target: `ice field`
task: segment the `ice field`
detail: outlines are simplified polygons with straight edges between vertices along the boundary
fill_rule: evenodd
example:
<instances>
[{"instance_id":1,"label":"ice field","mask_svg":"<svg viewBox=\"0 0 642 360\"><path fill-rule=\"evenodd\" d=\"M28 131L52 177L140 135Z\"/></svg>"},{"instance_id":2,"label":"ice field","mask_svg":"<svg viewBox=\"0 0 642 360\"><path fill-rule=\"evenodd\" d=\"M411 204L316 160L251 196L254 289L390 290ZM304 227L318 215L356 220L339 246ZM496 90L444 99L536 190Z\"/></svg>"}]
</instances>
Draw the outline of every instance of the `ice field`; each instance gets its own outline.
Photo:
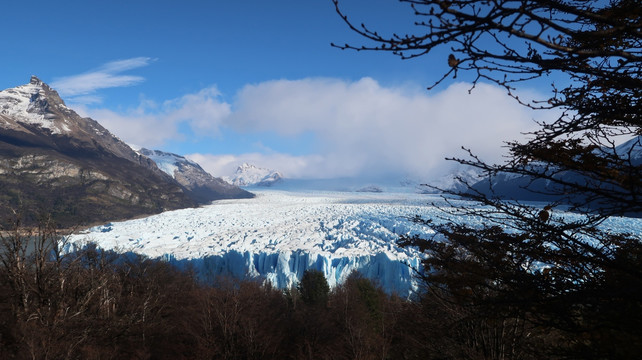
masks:
<instances>
[{"instance_id":1,"label":"ice field","mask_svg":"<svg viewBox=\"0 0 642 360\"><path fill-rule=\"evenodd\" d=\"M442 201L438 196L412 193L306 192L299 191L257 190L255 199L222 200L203 207L171 211L140 219L111 223L91 228L72 236L72 243L96 242L101 248L141 254L153 258L161 258L181 266L191 265L204 280L223 274L241 278L256 277L268 280L275 286L283 288L295 284L306 269L311 268L323 271L331 286L342 282L354 269L379 282L387 291L407 295L416 285L412 272L419 267L421 256L414 248L399 248L396 244L399 234L432 234L430 229L410 221L416 214L428 219L444 214L430 204ZM603 225L608 228L642 234L642 223L641 219L613 218Z\"/></svg>"}]
</instances>

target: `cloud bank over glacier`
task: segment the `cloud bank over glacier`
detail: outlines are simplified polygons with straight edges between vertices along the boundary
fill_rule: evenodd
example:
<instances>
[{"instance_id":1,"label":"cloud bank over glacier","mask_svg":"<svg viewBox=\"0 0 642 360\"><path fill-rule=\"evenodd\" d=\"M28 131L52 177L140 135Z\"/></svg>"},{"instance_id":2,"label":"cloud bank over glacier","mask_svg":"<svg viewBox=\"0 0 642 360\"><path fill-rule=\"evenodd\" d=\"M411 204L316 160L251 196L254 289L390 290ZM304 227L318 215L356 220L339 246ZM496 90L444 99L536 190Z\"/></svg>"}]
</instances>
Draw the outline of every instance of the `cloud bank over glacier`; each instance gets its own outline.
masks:
<instances>
[{"instance_id":1,"label":"cloud bank over glacier","mask_svg":"<svg viewBox=\"0 0 642 360\"><path fill-rule=\"evenodd\" d=\"M461 146L469 148L487 161L501 161L503 141L523 138L522 133L534 127L534 120L547 120L508 97L504 89L489 84L478 84L471 92L472 84L456 83L440 91L429 92L420 87L411 85L384 86L370 77L354 81L331 78L307 78L298 80L274 80L245 86L228 102L214 85L163 103L143 100L138 108L120 112L84 106L81 111L97 120L125 141L142 146L160 148L173 141L208 141L213 147L185 153L215 175L231 174L239 163L250 162L265 167L277 169L292 178L322 178L367 176L378 177L389 175L427 177L443 173L450 166L443 161L444 157L462 155ZM231 152L225 149L216 149L216 144L244 139L253 139L252 146ZM281 148L281 143L306 142L305 151Z\"/></svg>"}]
</instances>

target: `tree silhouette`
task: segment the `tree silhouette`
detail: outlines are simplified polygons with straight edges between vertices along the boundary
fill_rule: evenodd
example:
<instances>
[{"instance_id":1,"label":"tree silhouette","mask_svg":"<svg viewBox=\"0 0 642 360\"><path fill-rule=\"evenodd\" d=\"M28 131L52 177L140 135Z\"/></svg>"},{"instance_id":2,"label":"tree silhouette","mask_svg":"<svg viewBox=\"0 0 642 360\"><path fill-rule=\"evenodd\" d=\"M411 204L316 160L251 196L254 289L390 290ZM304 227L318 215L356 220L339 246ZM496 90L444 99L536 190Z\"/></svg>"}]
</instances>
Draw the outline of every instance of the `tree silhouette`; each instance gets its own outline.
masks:
<instances>
[{"instance_id":1,"label":"tree silhouette","mask_svg":"<svg viewBox=\"0 0 642 360\"><path fill-rule=\"evenodd\" d=\"M511 0L484 1L462 0L401 0L414 10L416 34L381 34L367 25L354 25L334 0L335 7L348 26L364 38L365 45L333 45L345 49L390 52L404 59L439 55L437 49L448 50L443 75L431 88L459 73L473 74L473 86L479 82L490 82L505 88L510 95L526 107L562 114L554 121L540 124L525 142L507 141L508 155L504 163L490 165L469 151L469 157L451 160L479 169L486 179L479 184L466 183L467 191L446 193L475 201L471 206L447 199L452 222L439 226L425 219L416 220L438 231L434 238L402 237L402 244L416 246L428 253L424 278L432 304L442 304L459 315L450 318L452 328L464 333L470 323L477 330L467 335L472 352L485 358L519 358L533 349L546 350L549 356L557 355L580 358L631 357L642 352L642 339L637 330L642 323L642 248L639 235L609 229L604 223L611 216L642 216L641 186L642 164L641 123L642 109L642 6L639 1ZM517 87L542 76L551 77L550 97L542 99L527 99L517 96ZM493 346L475 340L484 333L480 324L506 335L506 321L515 321L514 335L528 328L531 338L502 336ZM481 217L484 225L474 227L458 221L460 214ZM522 199L546 201L546 206L529 204ZM514 181L498 186L506 175ZM521 197L510 198L518 191ZM514 191L505 191L510 184Z\"/></svg>"},{"instance_id":2,"label":"tree silhouette","mask_svg":"<svg viewBox=\"0 0 642 360\"><path fill-rule=\"evenodd\" d=\"M306 304L311 305L317 305L326 306L330 289L323 272L312 269L307 269L304 273L297 287L298 291L300 292L302 301Z\"/></svg>"}]
</instances>

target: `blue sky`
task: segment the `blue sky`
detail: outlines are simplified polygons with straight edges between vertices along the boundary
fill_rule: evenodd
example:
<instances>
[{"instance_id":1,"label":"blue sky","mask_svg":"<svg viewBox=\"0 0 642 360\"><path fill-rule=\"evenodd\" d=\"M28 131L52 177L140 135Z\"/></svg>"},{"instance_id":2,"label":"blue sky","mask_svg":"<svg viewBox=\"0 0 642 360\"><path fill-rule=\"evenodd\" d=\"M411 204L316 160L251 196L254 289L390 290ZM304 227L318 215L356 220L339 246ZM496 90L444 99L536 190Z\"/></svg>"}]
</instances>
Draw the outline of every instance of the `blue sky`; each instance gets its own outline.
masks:
<instances>
[{"instance_id":1,"label":"blue sky","mask_svg":"<svg viewBox=\"0 0 642 360\"><path fill-rule=\"evenodd\" d=\"M242 1L149 0L109 1L37 1L4 3L0 21L3 25L0 89L25 84L33 73L59 91L68 105L83 115L90 116L130 144L180 153L196 160L215 175L229 175L241 161L276 169L293 178L351 177L434 178L449 170L442 158L461 154L460 146L466 145L489 160L500 159L502 141L520 137L520 132L532 128L535 116L507 97L504 90L486 84L468 94L469 84L464 74L430 92L424 88L443 74L449 49L442 49L433 56L404 61L385 53L343 51L330 46L330 42L360 44L361 40L344 25L330 0ZM354 22L365 22L384 32L412 30L413 12L405 5L392 1L346 0L342 6Z\"/></svg>"}]
</instances>

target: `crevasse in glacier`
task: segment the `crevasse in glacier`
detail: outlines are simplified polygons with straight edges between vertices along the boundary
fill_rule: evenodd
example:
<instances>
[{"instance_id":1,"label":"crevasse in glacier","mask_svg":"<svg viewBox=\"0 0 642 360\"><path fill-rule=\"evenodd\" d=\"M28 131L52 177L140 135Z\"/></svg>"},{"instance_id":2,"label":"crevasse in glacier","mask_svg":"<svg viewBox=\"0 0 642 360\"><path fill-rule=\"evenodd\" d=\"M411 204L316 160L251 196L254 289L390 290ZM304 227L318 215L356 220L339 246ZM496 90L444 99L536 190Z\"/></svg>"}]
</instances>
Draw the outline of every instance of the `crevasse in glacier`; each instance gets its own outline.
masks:
<instances>
[{"instance_id":1,"label":"crevasse in glacier","mask_svg":"<svg viewBox=\"0 0 642 360\"><path fill-rule=\"evenodd\" d=\"M411 220L416 215L437 221L445 216L442 211L429 204L437 202L441 199L433 195L404 193L363 193L293 192L270 190L261 190L255 199L223 200L198 208L171 211L145 218L101 225L71 236L70 243L81 246L87 242L94 242L101 248L125 253L129 252L166 260L178 266L193 268L204 281L212 281L220 275L229 275L239 278L255 278L267 280L280 289L294 285L307 269L316 269L323 272L331 286L341 283L355 270L378 282L385 290L408 296L416 286L413 269L419 269L422 254L415 248L399 247L396 242L400 234L430 236L434 231ZM628 218L609 218L601 226L620 232L642 233L642 220ZM460 216L459 221L480 225L481 218ZM571 213L559 214L569 218L578 216Z\"/></svg>"},{"instance_id":2,"label":"crevasse in glacier","mask_svg":"<svg viewBox=\"0 0 642 360\"><path fill-rule=\"evenodd\" d=\"M416 249L399 247L395 242L400 234L426 234L432 231L409 220L416 215L431 217L434 207L427 205L432 199L427 195L398 193L376 194L365 193L293 192L265 190L257 192L257 198L219 201L200 208L171 211L145 218L107 224L91 228L70 238L75 243L94 242L104 249L141 254L153 258L160 258L182 267L192 267L202 279L209 281L221 275L229 275L239 278L256 278L265 280L280 288L290 287L300 279L306 269L316 269L323 272L331 286L342 283L354 270L376 281L386 290L406 296L417 286L413 274L420 266L420 255Z\"/></svg>"}]
</instances>

